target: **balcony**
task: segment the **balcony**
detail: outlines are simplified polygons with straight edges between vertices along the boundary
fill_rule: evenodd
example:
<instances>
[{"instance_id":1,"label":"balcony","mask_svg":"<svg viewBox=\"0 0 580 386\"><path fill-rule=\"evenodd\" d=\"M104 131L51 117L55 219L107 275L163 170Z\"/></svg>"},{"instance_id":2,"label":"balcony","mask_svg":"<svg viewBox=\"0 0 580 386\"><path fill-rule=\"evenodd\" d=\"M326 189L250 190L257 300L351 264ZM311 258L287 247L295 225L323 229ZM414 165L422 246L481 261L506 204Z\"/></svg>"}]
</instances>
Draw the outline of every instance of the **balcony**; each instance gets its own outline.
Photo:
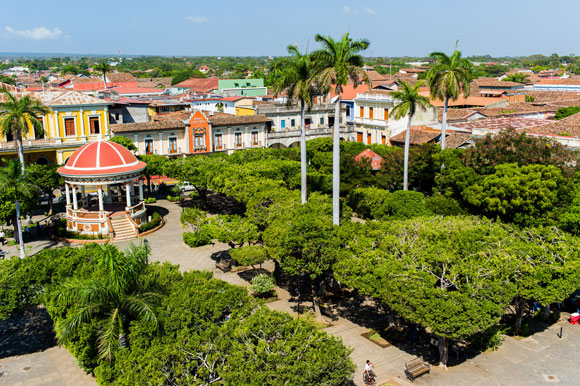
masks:
<instances>
[{"instance_id":1,"label":"balcony","mask_svg":"<svg viewBox=\"0 0 580 386\"><path fill-rule=\"evenodd\" d=\"M385 121L384 119L371 118L359 117L355 117L354 120L355 124L365 125L372 126L379 126L386 129L389 127L389 121Z\"/></svg>"},{"instance_id":2,"label":"balcony","mask_svg":"<svg viewBox=\"0 0 580 386\"><path fill-rule=\"evenodd\" d=\"M205 144L201 144L199 145L194 145L193 152L203 152L207 151L207 146Z\"/></svg>"},{"instance_id":3,"label":"balcony","mask_svg":"<svg viewBox=\"0 0 580 386\"><path fill-rule=\"evenodd\" d=\"M182 153L181 150L181 148L170 148L172 147L168 148L167 153L169 155L177 155Z\"/></svg>"}]
</instances>

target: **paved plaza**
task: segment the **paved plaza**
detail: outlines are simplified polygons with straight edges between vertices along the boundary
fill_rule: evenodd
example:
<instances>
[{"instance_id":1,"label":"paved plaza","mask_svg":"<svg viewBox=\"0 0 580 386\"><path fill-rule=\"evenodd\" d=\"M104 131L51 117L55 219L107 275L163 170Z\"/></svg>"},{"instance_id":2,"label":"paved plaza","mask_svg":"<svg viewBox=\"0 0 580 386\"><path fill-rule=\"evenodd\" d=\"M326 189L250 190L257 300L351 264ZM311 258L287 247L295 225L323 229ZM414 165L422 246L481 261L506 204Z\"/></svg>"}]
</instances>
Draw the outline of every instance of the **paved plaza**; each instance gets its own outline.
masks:
<instances>
[{"instance_id":1,"label":"paved plaza","mask_svg":"<svg viewBox=\"0 0 580 386\"><path fill-rule=\"evenodd\" d=\"M563 319L542 332L521 340L508 337L497 351L482 353L446 370L438 367L433 367L431 373L416 380L414 385L540 385L547 384L580 385L580 368L577 357L580 347L580 325L571 325ZM152 261L177 263L182 271L194 269L212 271L215 277L237 285L246 286L250 283L239 274L234 272L223 273L215 267L216 259L230 247L220 243L194 249L187 247L182 240L182 229L179 219L180 207L176 204L162 201L157 205L167 209L167 224L160 230L145 237L152 249ZM63 348L54 347L37 353L0 359L0 385L96 385L94 379L86 374L77 366L73 357ZM414 359L413 355L393 345L383 348L360 336L369 329L348 319L339 317L326 331L341 338L345 344L353 348L352 358L358 367L353 380L356 385L362 385L362 369L366 360L370 359L375 365L379 384L410 385L404 374L405 362ZM294 313L290 293L278 287L278 300L267 305L273 309ZM48 240L29 244L33 253L43 248L56 245ZM273 263L264 264L265 269L273 271ZM129 241L115 244L124 249ZM564 328L562 339L558 335L560 327ZM15 247L9 247L12 254L16 252Z\"/></svg>"}]
</instances>

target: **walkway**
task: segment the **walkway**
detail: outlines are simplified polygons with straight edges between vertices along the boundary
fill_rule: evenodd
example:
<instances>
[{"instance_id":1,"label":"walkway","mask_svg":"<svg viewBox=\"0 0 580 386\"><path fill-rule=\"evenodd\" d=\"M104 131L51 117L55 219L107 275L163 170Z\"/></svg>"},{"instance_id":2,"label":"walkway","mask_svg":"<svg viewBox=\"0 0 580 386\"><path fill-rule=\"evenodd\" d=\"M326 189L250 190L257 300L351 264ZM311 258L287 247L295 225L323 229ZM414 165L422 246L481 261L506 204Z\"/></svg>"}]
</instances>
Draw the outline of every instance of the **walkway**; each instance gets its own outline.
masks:
<instances>
[{"instance_id":1,"label":"walkway","mask_svg":"<svg viewBox=\"0 0 580 386\"><path fill-rule=\"evenodd\" d=\"M564 320L541 332L520 341L508 337L498 351L481 354L447 370L435 366L431 373L416 380L414 385L526 385L548 383L559 383L563 385L575 385L580 377L580 368L576 360L580 347L580 326L571 326ZM167 224L160 230L145 237L152 249L152 261L177 263L182 271L194 269L212 271L215 277L233 284L245 286L250 284L237 273L225 273L215 268L216 258L230 248L222 243L191 249L182 242L182 229L179 219L181 208L176 204L162 201L156 205L168 210ZM404 375L405 362L414 357L393 345L383 349L360 335L369 330L342 317L325 330L341 338L345 344L353 348L352 359L358 367L354 379L355 385L362 385L362 369L366 360L370 359L375 365L375 370L378 376L378 384L411 385ZM0 371L7 371L11 385L18 381L35 383L17 383L24 385L56 385L73 383L53 383L49 378L68 371L80 371L66 350L57 347L40 353L0 360ZM278 300L267 305L272 309L293 313L290 293L278 287ZM21 374L26 374L13 363L35 363L38 371L25 379ZM52 245L46 242L30 243L33 251ZM59 354L67 364L63 366L52 360ZM273 263L264 264L265 269L273 271ZM561 325L564 332L562 340L557 335ZM129 242L115 243L121 248L128 246ZM15 373L19 375L16 382L11 375Z\"/></svg>"}]
</instances>

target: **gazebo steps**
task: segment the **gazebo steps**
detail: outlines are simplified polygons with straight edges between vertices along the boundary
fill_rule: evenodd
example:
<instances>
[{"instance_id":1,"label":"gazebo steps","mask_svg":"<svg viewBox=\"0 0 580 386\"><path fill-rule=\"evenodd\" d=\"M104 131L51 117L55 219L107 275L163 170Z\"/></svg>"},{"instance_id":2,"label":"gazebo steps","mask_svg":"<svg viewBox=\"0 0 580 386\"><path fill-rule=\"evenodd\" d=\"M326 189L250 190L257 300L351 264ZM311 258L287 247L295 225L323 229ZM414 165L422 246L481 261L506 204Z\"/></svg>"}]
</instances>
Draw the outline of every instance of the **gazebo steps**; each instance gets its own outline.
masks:
<instances>
[{"instance_id":1,"label":"gazebo steps","mask_svg":"<svg viewBox=\"0 0 580 386\"><path fill-rule=\"evenodd\" d=\"M111 224L115 235L114 237L114 241L121 241L126 240L133 239L138 237L138 233L129 219L125 216L115 217L111 218Z\"/></svg>"}]
</instances>

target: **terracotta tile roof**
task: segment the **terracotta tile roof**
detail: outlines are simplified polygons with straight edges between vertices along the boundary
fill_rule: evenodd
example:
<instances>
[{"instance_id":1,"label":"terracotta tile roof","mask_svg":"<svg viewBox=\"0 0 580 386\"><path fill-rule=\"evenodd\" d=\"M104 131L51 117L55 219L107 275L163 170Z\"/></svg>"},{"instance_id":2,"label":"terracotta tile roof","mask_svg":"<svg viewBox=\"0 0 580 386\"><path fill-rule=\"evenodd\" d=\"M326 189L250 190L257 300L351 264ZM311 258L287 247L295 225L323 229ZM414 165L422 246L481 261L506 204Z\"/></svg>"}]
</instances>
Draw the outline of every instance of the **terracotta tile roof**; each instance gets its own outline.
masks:
<instances>
[{"instance_id":1,"label":"terracotta tile roof","mask_svg":"<svg viewBox=\"0 0 580 386\"><path fill-rule=\"evenodd\" d=\"M0 89L5 89L11 92L15 92L22 91L22 89L12 85L1 82L0 83Z\"/></svg>"},{"instance_id":2,"label":"terracotta tile roof","mask_svg":"<svg viewBox=\"0 0 580 386\"><path fill-rule=\"evenodd\" d=\"M440 130L436 130L429 127L425 127L411 127L410 138L409 145L420 145L426 143L432 142L441 135ZM406 130L390 138L391 144L404 144L405 140Z\"/></svg>"},{"instance_id":3,"label":"terracotta tile roof","mask_svg":"<svg viewBox=\"0 0 580 386\"><path fill-rule=\"evenodd\" d=\"M369 149L365 149L365 150L354 157L355 161L357 162L361 162L364 157L364 159L368 159L372 162L371 163L372 170L379 170L381 167L382 163L384 160L383 158L373 151Z\"/></svg>"},{"instance_id":4,"label":"terracotta tile roof","mask_svg":"<svg viewBox=\"0 0 580 386\"><path fill-rule=\"evenodd\" d=\"M467 98L463 97L459 97L457 101L449 100L448 106L452 107L457 106L457 107L464 106L479 106L483 107L492 105L503 101L503 98L487 97L482 97L468 96ZM433 106L438 107L443 107L445 102L438 99L432 99L427 91L420 93L430 98L430 102Z\"/></svg>"},{"instance_id":5,"label":"terracotta tile roof","mask_svg":"<svg viewBox=\"0 0 580 386\"><path fill-rule=\"evenodd\" d=\"M95 77L79 77L73 79L73 83L76 84L95 83L102 83L103 81L102 76L101 78Z\"/></svg>"},{"instance_id":6,"label":"terracotta tile roof","mask_svg":"<svg viewBox=\"0 0 580 386\"><path fill-rule=\"evenodd\" d=\"M552 103L559 102L557 103L565 102L573 100L580 100L580 92L576 92L566 91L567 92L559 91L539 91L533 90L527 91L526 89L526 94L535 98L535 103Z\"/></svg>"},{"instance_id":7,"label":"terracotta tile roof","mask_svg":"<svg viewBox=\"0 0 580 386\"><path fill-rule=\"evenodd\" d=\"M173 112L156 114L153 118L154 121L176 120L183 121L189 120L192 114L192 112L191 111L187 111L181 110L182 111L177 111Z\"/></svg>"},{"instance_id":8,"label":"terracotta tile roof","mask_svg":"<svg viewBox=\"0 0 580 386\"><path fill-rule=\"evenodd\" d=\"M446 148L451 149L453 149L458 148L467 143L471 140L471 134L467 133L463 133L452 131L448 133L450 134L446 134Z\"/></svg>"},{"instance_id":9,"label":"terracotta tile roof","mask_svg":"<svg viewBox=\"0 0 580 386\"><path fill-rule=\"evenodd\" d=\"M163 86L163 87L167 88L171 87L171 82L173 78L171 77L164 77L160 78L138 78L137 80L139 88L140 87L155 88L159 85Z\"/></svg>"},{"instance_id":10,"label":"terracotta tile roof","mask_svg":"<svg viewBox=\"0 0 580 386\"><path fill-rule=\"evenodd\" d=\"M473 109L451 108L453 109L448 109L447 114L447 122L458 121L464 121L470 116L474 114L482 114L486 117L485 111L480 111ZM440 123L442 121L443 109L438 109L438 114Z\"/></svg>"},{"instance_id":11,"label":"terracotta tile roof","mask_svg":"<svg viewBox=\"0 0 580 386\"><path fill-rule=\"evenodd\" d=\"M107 73L106 76L108 80L108 81L116 83L124 83L137 82L137 78L136 78L132 75L128 73Z\"/></svg>"},{"instance_id":12,"label":"terracotta tile roof","mask_svg":"<svg viewBox=\"0 0 580 386\"><path fill-rule=\"evenodd\" d=\"M341 100L354 100L358 94L363 93L369 90L369 85L365 84L360 84L355 88L353 83L348 83L347 85L343 86L343 90L341 94ZM331 89L330 94L330 98L334 98L336 96L333 89Z\"/></svg>"},{"instance_id":13,"label":"terracotta tile roof","mask_svg":"<svg viewBox=\"0 0 580 386\"><path fill-rule=\"evenodd\" d=\"M546 79L542 79L538 82L535 83L539 84L544 84L565 85L580 85L580 76L573 76L575 77L566 78Z\"/></svg>"},{"instance_id":14,"label":"terracotta tile roof","mask_svg":"<svg viewBox=\"0 0 580 386\"><path fill-rule=\"evenodd\" d=\"M506 107L494 107L478 108L474 110L484 114L489 117L507 116L514 115L519 115L537 113L553 113L560 108L552 105L536 105L529 103L521 102L523 103L518 103L510 104Z\"/></svg>"},{"instance_id":15,"label":"terracotta tile roof","mask_svg":"<svg viewBox=\"0 0 580 386\"><path fill-rule=\"evenodd\" d=\"M211 77L209 78L193 78L177 84L171 87L180 88L185 88L190 89L194 92L208 92L212 90L218 90L218 77Z\"/></svg>"},{"instance_id":16,"label":"terracotta tile roof","mask_svg":"<svg viewBox=\"0 0 580 386\"><path fill-rule=\"evenodd\" d=\"M82 93L70 90L66 91L58 90L60 91L30 92L19 92L14 95L21 96L28 95L37 100L50 107L61 106L85 105L90 104L95 105L108 105L112 103ZM0 101L4 101L4 96L0 94Z\"/></svg>"},{"instance_id":17,"label":"terracotta tile roof","mask_svg":"<svg viewBox=\"0 0 580 386\"><path fill-rule=\"evenodd\" d=\"M129 86L120 86L116 87L108 87L108 90L114 91L120 95L127 94L160 94L164 92L164 90L156 88L133 87ZM98 91L104 91L104 87L103 89Z\"/></svg>"},{"instance_id":18,"label":"terracotta tile roof","mask_svg":"<svg viewBox=\"0 0 580 386\"><path fill-rule=\"evenodd\" d=\"M479 78L474 80L475 83L480 87L503 87L507 88L518 87L523 87L523 84L515 82L507 81L501 81L496 78Z\"/></svg>"},{"instance_id":19,"label":"terracotta tile roof","mask_svg":"<svg viewBox=\"0 0 580 386\"><path fill-rule=\"evenodd\" d=\"M185 125L182 121L173 119L174 120L165 120L149 122L137 123L114 124L110 125L110 128L113 133L124 133L131 132L150 131L184 129Z\"/></svg>"},{"instance_id":20,"label":"terracotta tile roof","mask_svg":"<svg viewBox=\"0 0 580 386\"><path fill-rule=\"evenodd\" d=\"M371 82L386 80L385 75L381 74L378 72L374 70L367 70L366 73L369 78Z\"/></svg>"},{"instance_id":21,"label":"terracotta tile roof","mask_svg":"<svg viewBox=\"0 0 580 386\"><path fill-rule=\"evenodd\" d=\"M580 137L580 113L578 113L560 120L550 122L544 125L526 128L522 128L520 131L536 134L551 135L560 135L564 134L564 133L576 138Z\"/></svg>"},{"instance_id":22,"label":"terracotta tile roof","mask_svg":"<svg viewBox=\"0 0 580 386\"><path fill-rule=\"evenodd\" d=\"M209 122L214 126L218 126L239 125L246 124L265 123L270 121L265 115L259 115L237 116L233 115L224 113L214 113L213 115L209 115L208 118Z\"/></svg>"},{"instance_id":23,"label":"terracotta tile roof","mask_svg":"<svg viewBox=\"0 0 580 386\"><path fill-rule=\"evenodd\" d=\"M456 128L471 130L495 130L497 131L506 130L510 128L516 128L514 129L533 127L545 125L549 121L544 119L535 119L516 117L498 117L496 118L491 118L466 122L454 123L452 126Z\"/></svg>"}]
</instances>

